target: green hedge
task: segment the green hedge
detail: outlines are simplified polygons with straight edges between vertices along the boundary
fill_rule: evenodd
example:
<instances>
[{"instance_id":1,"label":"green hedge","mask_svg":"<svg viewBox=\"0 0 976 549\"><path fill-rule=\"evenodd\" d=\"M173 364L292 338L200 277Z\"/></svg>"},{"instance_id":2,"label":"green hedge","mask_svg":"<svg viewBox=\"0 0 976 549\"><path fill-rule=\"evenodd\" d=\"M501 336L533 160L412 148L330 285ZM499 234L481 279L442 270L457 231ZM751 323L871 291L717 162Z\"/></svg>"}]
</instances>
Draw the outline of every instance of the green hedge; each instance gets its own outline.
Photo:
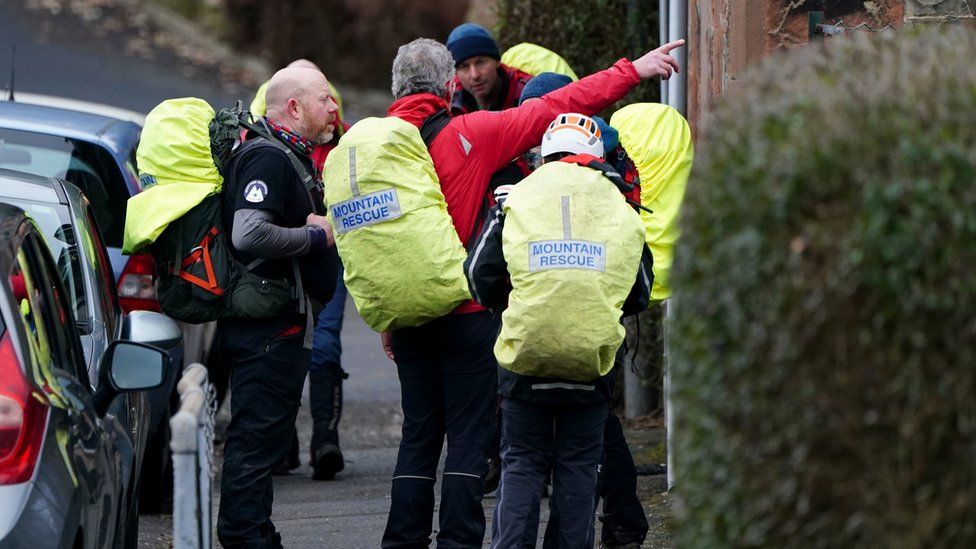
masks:
<instances>
[{"instance_id":1,"label":"green hedge","mask_svg":"<svg viewBox=\"0 0 976 549\"><path fill-rule=\"evenodd\" d=\"M658 0L498 0L496 4L498 23L494 33L503 50L521 42L533 42L557 52L568 61L578 75L583 76L608 67L622 57L634 58L656 47L659 41L658 26ZM639 85L628 97L626 103L659 100L659 81L653 80Z\"/></svg>"},{"instance_id":2,"label":"green hedge","mask_svg":"<svg viewBox=\"0 0 976 549\"><path fill-rule=\"evenodd\" d=\"M682 518L680 544L686 547L976 547L976 33L957 28L829 39L827 47L811 47L769 59L713 112L689 187L673 272L675 321L672 343L677 490Z\"/></svg>"}]
</instances>

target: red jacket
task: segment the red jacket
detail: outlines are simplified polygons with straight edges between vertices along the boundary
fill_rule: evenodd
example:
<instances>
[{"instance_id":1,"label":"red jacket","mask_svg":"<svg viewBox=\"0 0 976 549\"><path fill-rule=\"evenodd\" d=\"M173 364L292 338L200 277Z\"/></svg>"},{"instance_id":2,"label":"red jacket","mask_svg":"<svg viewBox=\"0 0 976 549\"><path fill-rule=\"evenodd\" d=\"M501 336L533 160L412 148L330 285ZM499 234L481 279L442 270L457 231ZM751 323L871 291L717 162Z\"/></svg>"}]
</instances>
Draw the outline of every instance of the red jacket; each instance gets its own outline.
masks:
<instances>
[{"instance_id":1,"label":"red jacket","mask_svg":"<svg viewBox=\"0 0 976 549\"><path fill-rule=\"evenodd\" d=\"M544 96L541 100L503 111L480 111L453 117L430 145L429 150L455 229L465 247L479 220L478 215L492 174L513 159L539 143L548 125L559 113L572 112L592 115L608 107L625 96L641 80L630 61L622 59L611 68L591 75ZM388 114L402 119L420 128L427 118L448 106L444 100L432 94L413 94L397 100L388 108ZM482 310L474 301L462 305L457 312Z\"/></svg>"},{"instance_id":2,"label":"red jacket","mask_svg":"<svg viewBox=\"0 0 976 549\"><path fill-rule=\"evenodd\" d=\"M521 94L526 83L534 76L521 70L499 63L498 76L502 83L502 92L494 104L487 111L497 111L517 107ZM459 79L455 75L454 84L454 96L450 111L454 115L464 114L480 110L476 100L473 95L463 89Z\"/></svg>"},{"instance_id":3,"label":"red jacket","mask_svg":"<svg viewBox=\"0 0 976 549\"><path fill-rule=\"evenodd\" d=\"M341 118L337 118L337 127L333 138L330 142L316 146L311 155L312 161L318 176L321 178L324 164L331 150L335 148L341 135L350 129L350 125L344 122Z\"/></svg>"}]
</instances>

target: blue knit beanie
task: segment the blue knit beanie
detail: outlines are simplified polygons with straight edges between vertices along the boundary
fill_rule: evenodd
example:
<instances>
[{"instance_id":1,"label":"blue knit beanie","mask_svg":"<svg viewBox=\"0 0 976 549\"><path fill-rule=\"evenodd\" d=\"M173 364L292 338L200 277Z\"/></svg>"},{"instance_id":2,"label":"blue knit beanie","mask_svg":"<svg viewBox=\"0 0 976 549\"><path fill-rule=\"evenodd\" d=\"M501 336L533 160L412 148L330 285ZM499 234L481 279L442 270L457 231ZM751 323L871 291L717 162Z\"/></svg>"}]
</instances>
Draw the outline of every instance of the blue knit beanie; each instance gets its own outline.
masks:
<instances>
[{"instance_id":1,"label":"blue knit beanie","mask_svg":"<svg viewBox=\"0 0 976 549\"><path fill-rule=\"evenodd\" d=\"M599 127L601 132L601 138L603 142L606 156L619 145L619 132L614 128L608 124L605 120L598 116L592 116L593 119Z\"/></svg>"},{"instance_id":2,"label":"blue knit beanie","mask_svg":"<svg viewBox=\"0 0 976 549\"><path fill-rule=\"evenodd\" d=\"M501 56L499 48L496 42L489 32L482 26L472 23L465 23L453 28L447 40L446 46L451 53L456 65L471 57L482 55L500 60Z\"/></svg>"},{"instance_id":3,"label":"blue knit beanie","mask_svg":"<svg viewBox=\"0 0 976 549\"><path fill-rule=\"evenodd\" d=\"M520 105L528 99L541 97L551 92L561 88L569 84L573 81L569 76L551 72L543 72L530 79L525 85L520 96L519 101Z\"/></svg>"}]
</instances>

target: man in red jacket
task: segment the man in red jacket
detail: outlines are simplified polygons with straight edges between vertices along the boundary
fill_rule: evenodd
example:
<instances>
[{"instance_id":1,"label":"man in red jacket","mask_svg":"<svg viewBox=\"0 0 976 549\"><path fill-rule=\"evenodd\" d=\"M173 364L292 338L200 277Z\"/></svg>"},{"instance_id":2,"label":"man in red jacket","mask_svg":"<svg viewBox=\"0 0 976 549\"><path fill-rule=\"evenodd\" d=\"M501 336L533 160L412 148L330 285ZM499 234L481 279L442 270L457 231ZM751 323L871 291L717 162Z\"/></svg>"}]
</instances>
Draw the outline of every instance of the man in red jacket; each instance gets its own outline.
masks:
<instances>
[{"instance_id":1,"label":"man in red jacket","mask_svg":"<svg viewBox=\"0 0 976 549\"><path fill-rule=\"evenodd\" d=\"M474 301L465 302L450 314L422 325L383 334L384 348L397 365L404 416L402 437L392 483L391 506L382 547L427 547L432 529L435 475L445 434L449 445L443 475L438 547L477 547L483 543L485 523L481 502L487 453L494 431L497 382L493 345L499 329L498 319ZM640 80L655 77L668 78L679 66L669 53L685 41L670 42L633 62L621 58L614 66L546 95L542 100L500 112L481 111L453 117L448 114L453 92L454 59L443 45L430 39L419 39L400 47L392 68L392 90L396 99L387 112L417 126L424 134L454 226L463 244L467 246L477 224L482 201L493 173L539 142L550 121L561 112L578 112L591 116L623 98Z\"/></svg>"},{"instance_id":2,"label":"man in red jacket","mask_svg":"<svg viewBox=\"0 0 976 549\"><path fill-rule=\"evenodd\" d=\"M488 31L479 25L472 23L465 23L456 27L449 35L446 45L455 62L454 96L451 105L452 114L463 114L480 110L497 111L516 107L523 88L533 76L520 70L500 63L501 55L498 45Z\"/></svg>"}]
</instances>

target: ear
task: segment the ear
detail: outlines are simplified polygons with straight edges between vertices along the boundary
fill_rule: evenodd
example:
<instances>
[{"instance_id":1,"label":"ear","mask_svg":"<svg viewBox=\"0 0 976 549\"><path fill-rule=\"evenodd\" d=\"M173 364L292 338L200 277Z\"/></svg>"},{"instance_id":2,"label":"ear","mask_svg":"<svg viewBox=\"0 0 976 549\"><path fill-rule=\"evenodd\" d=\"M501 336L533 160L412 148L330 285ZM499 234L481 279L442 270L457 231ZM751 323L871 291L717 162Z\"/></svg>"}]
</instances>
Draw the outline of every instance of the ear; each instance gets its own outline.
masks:
<instances>
[{"instance_id":1,"label":"ear","mask_svg":"<svg viewBox=\"0 0 976 549\"><path fill-rule=\"evenodd\" d=\"M447 83L444 98L448 106L452 105L455 88L453 79Z\"/></svg>"},{"instance_id":2,"label":"ear","mask_svg":"<svg viewBox=\"0 0 976 549\"><path fill-rule=\"evenodd\" d=\"M291 119L297 120L301 118L301 105L297 98L289 98L286 104L286 112Z\"/></svg>"}]
</instances>

